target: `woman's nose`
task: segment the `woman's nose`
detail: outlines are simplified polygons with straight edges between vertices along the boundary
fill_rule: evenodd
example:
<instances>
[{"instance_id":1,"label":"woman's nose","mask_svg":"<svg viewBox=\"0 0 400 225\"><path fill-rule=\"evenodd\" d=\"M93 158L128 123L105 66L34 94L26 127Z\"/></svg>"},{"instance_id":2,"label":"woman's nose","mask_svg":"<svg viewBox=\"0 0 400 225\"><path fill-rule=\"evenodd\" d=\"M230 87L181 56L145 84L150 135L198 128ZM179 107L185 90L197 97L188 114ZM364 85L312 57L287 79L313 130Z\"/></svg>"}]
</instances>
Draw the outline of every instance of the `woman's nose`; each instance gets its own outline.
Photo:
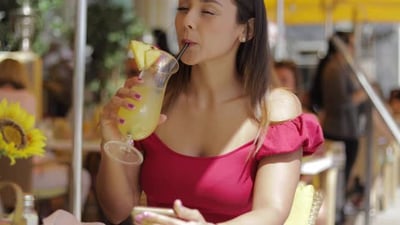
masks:
<instances>
[{"instance_id":1,"label":"woman's nose","mask_svg":"<svg viewBox=\"0 0 400 225\"><path fill-rule=\"evenodd\" d=\"M195 16L194 10L189 10L185 16L184 19L184 25L186 29L194 29L196 28L195 24L196 18L196 14Z\"/></svg>"}]
</instances>

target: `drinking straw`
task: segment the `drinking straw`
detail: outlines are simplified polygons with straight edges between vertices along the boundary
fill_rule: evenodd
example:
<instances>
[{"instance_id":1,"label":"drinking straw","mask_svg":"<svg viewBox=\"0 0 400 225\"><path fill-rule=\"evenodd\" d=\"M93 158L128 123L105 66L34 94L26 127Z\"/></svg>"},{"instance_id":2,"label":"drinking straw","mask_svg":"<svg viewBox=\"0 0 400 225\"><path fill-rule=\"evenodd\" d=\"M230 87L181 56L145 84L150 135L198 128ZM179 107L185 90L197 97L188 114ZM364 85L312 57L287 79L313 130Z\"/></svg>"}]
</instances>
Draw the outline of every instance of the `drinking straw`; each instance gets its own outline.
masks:
<instances>
[{"instance_id":1,"label":"drinking straw","mask_svg":"<svg viewBox=\"0 0 400 225\"><path fill-rule=\"evenodd\" d=\"M186 42L182 49L181 49L176 57L176 60L179 61L185 51L189 46L190 44L187 42Z\"/></svg>"},{"instance_id":2,"label":"drinking straw","mask_svg":"<svg viewBox=\"0 0 400 225\"><path fill-rule=\"evenodd\" d=\"M168 67L168 71L172 71L177 65L180 59L184 53L187 48L188 48L190 44L187 42L186 42L175 58L176 58L176 61L173 62L173 64L169 64Z\"/></svg>"}]
</instances>

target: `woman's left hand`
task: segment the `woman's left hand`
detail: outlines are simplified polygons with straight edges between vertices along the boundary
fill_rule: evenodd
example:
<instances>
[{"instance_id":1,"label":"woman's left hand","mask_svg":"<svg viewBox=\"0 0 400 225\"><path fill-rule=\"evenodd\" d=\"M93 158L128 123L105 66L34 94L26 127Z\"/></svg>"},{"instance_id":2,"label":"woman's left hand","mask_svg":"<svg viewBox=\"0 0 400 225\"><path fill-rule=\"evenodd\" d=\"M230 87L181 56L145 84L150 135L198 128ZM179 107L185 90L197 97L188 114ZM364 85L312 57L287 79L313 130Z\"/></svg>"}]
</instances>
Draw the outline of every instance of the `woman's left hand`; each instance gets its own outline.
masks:
<instances>
[{"instance_id":1,"label":"woman's left hand","mask_svg":"<svg viewBox=\"0 0 400 225\"><path fill-rule=\"evenodd\" d=\"M211 223L206 222L204 218L200 212L196 209L191 209L183 206L181 200L175 200L174 205L174 210L176 214L176 217L172 217L155 213L147 212L135 216L134 221L136 225L214 225Z\"/></svg>"}]
</instances>

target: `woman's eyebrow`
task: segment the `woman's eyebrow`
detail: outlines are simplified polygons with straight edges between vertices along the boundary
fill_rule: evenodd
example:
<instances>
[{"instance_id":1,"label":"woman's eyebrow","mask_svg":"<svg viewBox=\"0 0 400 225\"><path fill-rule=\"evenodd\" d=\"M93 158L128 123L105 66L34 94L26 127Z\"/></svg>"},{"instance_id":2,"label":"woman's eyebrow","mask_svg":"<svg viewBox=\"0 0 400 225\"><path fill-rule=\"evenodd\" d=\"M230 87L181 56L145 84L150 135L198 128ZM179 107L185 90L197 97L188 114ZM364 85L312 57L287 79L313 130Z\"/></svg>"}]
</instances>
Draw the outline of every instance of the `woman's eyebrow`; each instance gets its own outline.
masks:
<instances>
[{"instance_id":1,"label":"woman's eyebrow","mask_svg":"<svg viewBox=\"0 0 400 225\"><path fill-rule=\"evenodd\" d=\"M215 3L221 6L222 6L222 2L221 4L218 0L201 0L202 2L207 3Z\"/></svg>"}]
</instances>

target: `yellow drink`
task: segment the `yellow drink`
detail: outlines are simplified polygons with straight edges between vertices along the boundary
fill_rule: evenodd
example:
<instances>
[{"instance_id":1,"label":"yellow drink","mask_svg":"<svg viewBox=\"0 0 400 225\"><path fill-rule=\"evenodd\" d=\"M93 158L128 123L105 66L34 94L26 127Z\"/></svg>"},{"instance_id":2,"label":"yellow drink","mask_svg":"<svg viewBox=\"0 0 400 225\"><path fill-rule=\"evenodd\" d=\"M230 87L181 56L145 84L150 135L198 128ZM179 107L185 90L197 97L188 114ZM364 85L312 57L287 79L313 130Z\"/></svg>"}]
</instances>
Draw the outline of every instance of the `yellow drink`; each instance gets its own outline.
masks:
<instances>
[{"instance_id":1,"label":"yellow drink","mask_svg":"<svg viewBox=\"0 0 400 225\"><path fill-rule=\"evenodd\" d=\"M179 65L177 60L171 55L154 47L144 43L136 41L132 41L130 47L135 56L135 60L141 70L140 76L143 80L143 83L133 86L132 90L141 95L141 99L137 100L131 98L127 100L135 106L132 110L121 106L118 112L118 116L125 121L117 125L121 133L126 136L126 141L114 140L110 140L104 144L104 150L111 158L121 163L130 165L142 163L143 159L142 153L132 145L132 140L140 140L149 136L156 128L158 124L161 111L164 94L170 76L178 71Z\"/></svg>"},{"instance_id":2,"label":"yellow drink","mask_svg":"<svg viewBox=\"0 0 400 225\"><path fill-rule=\"evenodd\" d=\"M118 113L119 117L124 119L124 123L119 125L119 129L123 135L131 135L134 140L140 140L149 136L157 127L159 120L165 88L166 83L169 77L164 74L150 70L142 72L143 74L144 83L133 87L133 90L141 95L141 99L139 100L128 99L129 102L136 106L134 109L121 108Z\"/></svg>"}]
</instances>

